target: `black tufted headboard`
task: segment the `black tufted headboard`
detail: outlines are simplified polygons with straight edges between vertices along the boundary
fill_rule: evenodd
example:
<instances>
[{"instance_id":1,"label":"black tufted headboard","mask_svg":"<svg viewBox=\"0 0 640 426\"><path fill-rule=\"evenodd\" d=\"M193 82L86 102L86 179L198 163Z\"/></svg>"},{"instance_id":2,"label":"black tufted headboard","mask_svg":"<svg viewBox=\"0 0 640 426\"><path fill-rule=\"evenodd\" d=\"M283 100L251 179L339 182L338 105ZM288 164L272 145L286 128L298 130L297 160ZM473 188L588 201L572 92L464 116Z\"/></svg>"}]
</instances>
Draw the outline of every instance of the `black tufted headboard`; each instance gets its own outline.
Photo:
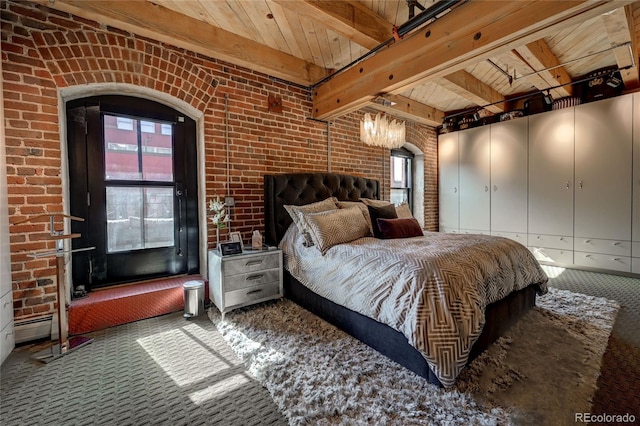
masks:
<instances>
[{"instance_id":1,"label":"black tufted headboard","mask_svg":"<svg viewBox=\"0 0 640 426\"><path fill-rule=\"evenodd\" d=\"M292 173L294 174L264 175L265 239L265 243L271 245L277 245L292 222L291 218L283 206L288 205L302 205L324 200L329 197L334 196L343 201L357 201L361 198L379 199L379 181L355 176L329 173Z\"/></svg>"}]
</instances>

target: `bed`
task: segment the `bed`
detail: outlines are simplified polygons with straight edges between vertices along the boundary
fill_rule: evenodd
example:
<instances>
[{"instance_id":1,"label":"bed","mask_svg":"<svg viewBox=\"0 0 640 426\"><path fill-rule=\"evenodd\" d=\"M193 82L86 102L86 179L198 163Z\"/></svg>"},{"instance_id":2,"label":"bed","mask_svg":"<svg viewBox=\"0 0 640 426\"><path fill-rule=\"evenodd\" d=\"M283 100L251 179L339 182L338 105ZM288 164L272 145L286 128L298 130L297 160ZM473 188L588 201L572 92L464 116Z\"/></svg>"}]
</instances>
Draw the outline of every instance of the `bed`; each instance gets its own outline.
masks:
<instances>
[{"instance_id":1,"label":"bed","mask_svg":"<svg viewBox=\"0 0 640 426\"><path fill-rule=\"evenodd\" d=\"M288 298L429 381L440 386L452 386L461 366L448 368L458 368L452 372L440 367L433 357L425 354L425 346L434 344L439 337L422 330L417 342L414 336L394 323L373 315L353 304L353 293L345 299L325 291L308 276L303 276L295 266L297 253L285 252L285 259L284 295ZM306 205L334 197L338 200L356 202L363 198L374 200L379 199L380 188L377 180L331 173L296 173L264 176L265 229L265 242L270 245L285 243L290 251L291 238L297 238L297 229L285 207ZM485 307L477 335L469 336L470 342L463 355L454 355L467 363L477 356L535 305L536 294L546 293L546 277L525 247L526 255L525 263L532 260L535 265L526 276L529 281ZM375 251L384 251L386 246L409 253L420 253L424 247L450 246L466 236L432 233L425 237L409 238L405 241L385 240L383 246L381 241L371 237L362 238L353 243L338 245L327 252L326 258L339 262L342 255L346 260L352 252L349 262L358 262L368 256L368 246L375 247ZM472 236L467 238L479 247L491 244L513 247L521 252L523 247L509 240L485 236ZM320 265L326 257L319 255L309 261ZM521 273L521 266L512 262L513 272ZM447 350L437 356L448 358L452 356ZM390 303L386 295L383 303ZM412 277L411 282L420 281ZM512 272L507 267L503 271ZM388 307L382 311L390 312Z\"/></svg>"}]
</instances>

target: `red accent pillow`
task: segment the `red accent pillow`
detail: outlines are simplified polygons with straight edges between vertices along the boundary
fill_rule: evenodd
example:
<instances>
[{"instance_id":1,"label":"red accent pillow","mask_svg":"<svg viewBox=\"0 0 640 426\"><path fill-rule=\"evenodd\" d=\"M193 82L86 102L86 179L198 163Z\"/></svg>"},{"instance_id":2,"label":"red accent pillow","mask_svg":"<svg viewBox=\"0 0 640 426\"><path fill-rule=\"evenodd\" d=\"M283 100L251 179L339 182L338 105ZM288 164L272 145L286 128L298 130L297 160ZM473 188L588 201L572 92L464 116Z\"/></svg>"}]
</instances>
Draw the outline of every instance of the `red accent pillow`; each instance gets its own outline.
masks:
<instances>
[{"instance_id":1,"label":"red accent pillow","mask_svg":"<svg viewBox=\"0 0 640 426\"><path fill-rule=\"evenodd\" d=\"M420 236L424 235L418 221L414 218L402 218L390 219L378 218L377 223L381 233L381 238L385 239L406 238Z\"/></svg>"}]
</instances>

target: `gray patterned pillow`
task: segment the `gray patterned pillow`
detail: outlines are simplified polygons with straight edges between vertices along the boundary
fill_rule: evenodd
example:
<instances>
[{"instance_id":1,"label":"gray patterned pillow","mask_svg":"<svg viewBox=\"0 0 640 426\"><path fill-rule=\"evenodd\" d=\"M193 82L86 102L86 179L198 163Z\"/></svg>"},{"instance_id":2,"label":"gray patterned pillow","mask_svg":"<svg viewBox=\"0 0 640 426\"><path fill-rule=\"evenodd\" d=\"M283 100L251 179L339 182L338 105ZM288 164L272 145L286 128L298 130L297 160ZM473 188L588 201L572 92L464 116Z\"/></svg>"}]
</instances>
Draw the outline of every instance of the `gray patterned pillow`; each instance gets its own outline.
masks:
<instances>
[{"instance_id":1,"label":"gray patterned pillow","mask_svg":"<svg viewBox=\"0 0 640 426\"><path fill-rule=\"evenodd\" d=\"M338 244L346 243L370 235L368 226L359 208L354 207L345 209L339 209L317 213L306 214L306 220L310 229L310 233L316 247L320 250L323 255L332 247Z\"/></svg>"},{"instance_id":2,"label":"gray patterned pillow","mask_svg":"<svg viewBox=\"0 0 640 426\"><path fill-rule=\"evenodd\" d=\"M370 235L373 235L373 229L369 212L367 207L364 203L357 201L338 201L337 204L339 209L344 209L349 208L356 207L360 209L366 221L370 231Z\"/></svg>"},{"instance_id":3,"label":"gray patterned pillow","mask_svg":"<svg viewBox=\"0 0 640 426\"><path fill-rule=\"evenodd\" d=\"M337 197L330 197L325 200L305 205L284 205L284 207L289 214L303 236L305 246L310 246L314 244L309 233L309 229L304 218L304 214L321 212L336 209Z\"/></svg>"}]
</instances>

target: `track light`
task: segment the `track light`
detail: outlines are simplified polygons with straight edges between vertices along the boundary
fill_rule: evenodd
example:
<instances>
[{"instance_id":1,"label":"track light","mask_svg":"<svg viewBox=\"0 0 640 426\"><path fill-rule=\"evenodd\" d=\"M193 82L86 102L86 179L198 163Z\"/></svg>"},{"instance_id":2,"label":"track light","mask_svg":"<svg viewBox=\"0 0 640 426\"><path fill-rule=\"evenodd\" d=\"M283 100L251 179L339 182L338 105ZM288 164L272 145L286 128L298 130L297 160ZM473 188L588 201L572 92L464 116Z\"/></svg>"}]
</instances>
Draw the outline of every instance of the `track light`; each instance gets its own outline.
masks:
<instances>
[{"instance_id":1,"label":"track light","mask_svg":"<svg viewBox=\"0 0 640 426\"><path fill-rule=\"evenodd\" d=\"M480 115L478 111L475 111L472 116L474 121L476 121L476 122L480 120Z\"/></svg>"},{"instance_id":2,"label":"track light","mask_svg":"<svg viewBox=\"0 0 640 426\"><path fill-rule=\"evenodd\" d=\"M553 101L554 101L550 91L545 91L547 92L543 92L543 98L546 105L552 105Z\"/></svg>"}]
</instances>

